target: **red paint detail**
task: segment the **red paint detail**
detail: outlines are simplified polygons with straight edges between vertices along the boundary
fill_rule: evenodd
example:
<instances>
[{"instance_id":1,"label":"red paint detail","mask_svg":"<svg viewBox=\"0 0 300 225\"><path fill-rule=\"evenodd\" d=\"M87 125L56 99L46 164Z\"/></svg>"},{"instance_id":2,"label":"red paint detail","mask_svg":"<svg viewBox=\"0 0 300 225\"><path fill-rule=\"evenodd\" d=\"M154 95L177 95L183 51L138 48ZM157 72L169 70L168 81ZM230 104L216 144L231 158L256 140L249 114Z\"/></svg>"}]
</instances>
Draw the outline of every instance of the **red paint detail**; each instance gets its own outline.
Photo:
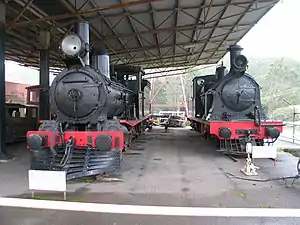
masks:
<instances>
[{"instance_id":1,"label":"red paint detail","mask_svg":"<svg viewBox=\"0 0 300 225\"><path fill-rule=\"evenodd\" d=\"M232 134L231 139L237 139L242 136L245 136L242 134L236 134L236 130L240 130L242 129L244 130L255 129L259 131L258 134L252 134L250 135L258 139L268 138L265 133L265 129L268 128L263 126L266 125L272 125L272 124L279 129L280 133L282 133L282 126L277 126L282 124L282 122L272 121L265 122L261 122L261 126L256 126L254 122L252 121L242 121L236 122L238 121L225 122L213 121L209 123L210 130L210 134L212 134L216 135L219 139L223 139L223 138L219 136L219 128L228 128L231 130Z\"/></svg>"},{"instance_id":2,"label":"red paint detail","mask_svg":"<svg viewBox=\"0 0 300 225\"><path fill-rule=\"evenodd\" d=\"M26 88L30 85L28 84L24 84L12 82L5 81L5 98L6 102L11 103L17 103L26 104L27 96L27 92Z\"/></svg>"},{"instance_id":3,"label":"red paint detail","mask_svg":"<svg viewBox=\"0 0 300 225\"><path fill-rule=\"evenodd\" d=\"M223 121L206 121L198 118L192 117L187 118L192 122L196 122L198 127L200 127L200 131L203 131L204 126L208 126L210 131L211 136L212 135L216 135L219 139L223 139L223 138L219 136L219 128L228 128L232 131L232 135L230 139L237 139L242 136L245 136L242 134L236 134L236 130L241 130L255 129L259 131L258 134L251 134L251 136L253 136L258 139L261 139L268 138L265 133L265 129L271 125L275 125L270 127L275 127L279 129L280 133L282 133L283 127L283 122L281 121L263 121L261 122L261 126L256 126L254 122L252 121L229 121L231 122ZM266 127L263 126L266 125L270 125Z\"/></svg>"},{"instance_id":4,"label":"red paint detail","mask_svg":"<svg viewBox=\"0 0 300 225\"><path fill-rule=\"evenodd\" d=\"M88 145L88 137L92 137L92 147L95 147L95 140L97 136L102 135L104 134L109 135L112 137L112 148L116 148L116 139L119 138L119 148L121 151L124 147L124 136L123 132L118 131L99 131L101 132L95 131L66 131L68 132L64 132L64 141L65 143L70 139L68 138L73 137L76 139L75 146L78 147L87 147ZM54 146L57 139L55 138L60 134L57 132L55 133L55 137L53 137L53 133L50 131L28 131L27 134L27 138L28 138L30 134L37 134L47 138L48 142L43 145L44 148L50 147L50 139L53 138L53 146ZM60 144L61 142L60 137L59 139Z\"/></svg>"},{"instance_id":5,"label":"red paint detail","mask_svg":"<svg viewBox=\"0 0 300 225\"><path fill-rule=\"evenodd\" d=\"M150 114L145 117L139 120L120 120L120 123L124 125L126 124L127 125L131 127L134 127L138 125L142 122L146 121L148 119L153 115L151 114Z\"/></svg>"}]
</instances>

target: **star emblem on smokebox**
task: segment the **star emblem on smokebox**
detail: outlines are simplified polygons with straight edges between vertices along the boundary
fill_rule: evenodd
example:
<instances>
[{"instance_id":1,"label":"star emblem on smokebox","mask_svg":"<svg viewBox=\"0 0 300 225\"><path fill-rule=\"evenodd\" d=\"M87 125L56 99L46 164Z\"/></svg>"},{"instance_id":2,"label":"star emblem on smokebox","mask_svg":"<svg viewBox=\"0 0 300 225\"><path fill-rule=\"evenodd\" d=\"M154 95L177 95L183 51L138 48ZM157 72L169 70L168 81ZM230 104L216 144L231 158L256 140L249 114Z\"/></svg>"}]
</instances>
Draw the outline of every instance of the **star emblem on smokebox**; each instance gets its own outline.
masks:
<instances>
[{"instance_id":1,"label":"star emblem on smokebox","mask_svg":"<svg viewBox=\"0 0 300 225\"><path fill-rule=\"evenodd\" d=\"M81 96L81 94L79 90L75 89L71 89L68 94L73 101L77 101Z\"/></svg>"}]
</instances>

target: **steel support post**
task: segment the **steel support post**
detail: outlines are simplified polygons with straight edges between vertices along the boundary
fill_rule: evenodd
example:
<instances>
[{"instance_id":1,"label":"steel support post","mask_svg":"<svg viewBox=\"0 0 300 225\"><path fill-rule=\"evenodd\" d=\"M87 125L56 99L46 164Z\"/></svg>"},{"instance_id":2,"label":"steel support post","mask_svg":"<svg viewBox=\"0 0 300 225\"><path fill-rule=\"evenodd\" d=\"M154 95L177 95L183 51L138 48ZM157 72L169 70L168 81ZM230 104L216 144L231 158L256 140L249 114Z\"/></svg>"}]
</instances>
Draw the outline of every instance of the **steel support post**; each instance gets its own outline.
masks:
<instances>
[{"instance_id":1,"label":"steel support post","mask_svg":"<svg viewBox=\"0 0 300 225\"><path fill-rule=\"evenodd\" d=\"M295 125L296 111L294 106L293 108L293 129L292 140L294 144L295 142Z\"/></svg>"},{"instance_id":2,"label":"steel support post","mask_svg":"<svg viewBox=\"0 0 300 225\"><path fill-rule=\"evenodd\" d=\"M50 43L50 31L40 30L39 34L40 52L40 71L39 82L40 86L39 101L39 119L42 120L49 120L50 118L50 113L49 92L49 62L50 64L49 55L49 50L48 50Z\"/></svg>"},{"instance_id":3,"label":"steel support post","mask_svg":"<svg viewBox=\"0 0 300 225\"><path fill-rule=\"evenodd\" d=\"M7 160L8 156L6 148L6 117L5 96L5 27L1 25L0 30L0 160ZM0 1L0 23L5 23L5 3L1 0Z\"/></svg>"}]
</instances>

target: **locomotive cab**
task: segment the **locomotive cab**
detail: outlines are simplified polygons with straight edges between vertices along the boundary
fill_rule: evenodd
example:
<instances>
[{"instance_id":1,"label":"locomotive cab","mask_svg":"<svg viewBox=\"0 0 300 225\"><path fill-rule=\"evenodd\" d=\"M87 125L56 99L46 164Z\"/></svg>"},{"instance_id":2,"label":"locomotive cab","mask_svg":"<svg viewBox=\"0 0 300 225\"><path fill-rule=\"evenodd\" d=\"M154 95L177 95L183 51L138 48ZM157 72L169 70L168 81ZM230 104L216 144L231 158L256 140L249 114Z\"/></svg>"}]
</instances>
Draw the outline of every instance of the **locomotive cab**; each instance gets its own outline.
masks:
<instances>
[{"instance_id":1,"label":"locomotive cab","mask_svg":"<svg viewBox=\"0 0 300 225\"><path fill-rule=\"evenodd\" d=\"M132 95L128 101L127 108L122 116L122 119L140 119L145 116L151 113L150 102L150 82L143 78L145 71L141 67L137 66L119 65L111 67L111 74L115 79L115 80L120 82L124 84L128 89L132 91Z\"/></svg>"},{"instance_id":2,"label":"locomotive cab","mask_svg":"<svg viewBox=\"0 0 300 225\"><path fill-rule=\"evenodd\" d=\"M213 96L211 92L207 92L214 83L215 83L216 79L215 75L206 75L208 76L203 76L195 77L193 80L193 104L195 108L195 116L199 118L201 118L208 113L208 112L212 105Z\"/></svg>"}]
</instances>

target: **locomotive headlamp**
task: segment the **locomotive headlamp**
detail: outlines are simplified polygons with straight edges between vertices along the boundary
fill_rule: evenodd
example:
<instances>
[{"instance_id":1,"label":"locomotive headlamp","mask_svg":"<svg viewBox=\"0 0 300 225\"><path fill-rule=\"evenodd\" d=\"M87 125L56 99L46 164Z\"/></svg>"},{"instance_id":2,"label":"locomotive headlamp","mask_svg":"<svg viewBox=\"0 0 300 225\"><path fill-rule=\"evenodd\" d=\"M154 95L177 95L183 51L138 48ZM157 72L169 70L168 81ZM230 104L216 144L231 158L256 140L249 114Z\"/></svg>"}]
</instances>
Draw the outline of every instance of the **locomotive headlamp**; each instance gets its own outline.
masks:
<instances>
[{"instance_id":1,"label":"locomotive headlamp","mask_svg":"<svg viewBox=\"0 0 300 225\"><path fill-rule=\"evenodd\" d=\"M204 80L202 79L198 79L197 81L197 85L200 86L204 84Z\"/></svg>"},{"instance_id":2,"label":"locomotive headlamp","mask_svg":"<svg viewBox=\"0 0 300 225\"><path fill-rule=\"evenodd\" d=\"M70 34L66 36L65 36L61 42L60 48L63 53L64 54L68 57L75 57L80 55L85 49L85 45L82 39L76 34Z\"/></svg>"},{"instance_id":3,"label":"locomotive headlamp","mask_svg":"<svg viewBox=\"0 0 300 225\"><path fill-rule=\"evenodd\" d=\"M247 58L243 55L239 55L234 59L233 64L235 68L241 71L245 71L247 67L248 63L248 62Z\"/></svg>"}]
</instances>

